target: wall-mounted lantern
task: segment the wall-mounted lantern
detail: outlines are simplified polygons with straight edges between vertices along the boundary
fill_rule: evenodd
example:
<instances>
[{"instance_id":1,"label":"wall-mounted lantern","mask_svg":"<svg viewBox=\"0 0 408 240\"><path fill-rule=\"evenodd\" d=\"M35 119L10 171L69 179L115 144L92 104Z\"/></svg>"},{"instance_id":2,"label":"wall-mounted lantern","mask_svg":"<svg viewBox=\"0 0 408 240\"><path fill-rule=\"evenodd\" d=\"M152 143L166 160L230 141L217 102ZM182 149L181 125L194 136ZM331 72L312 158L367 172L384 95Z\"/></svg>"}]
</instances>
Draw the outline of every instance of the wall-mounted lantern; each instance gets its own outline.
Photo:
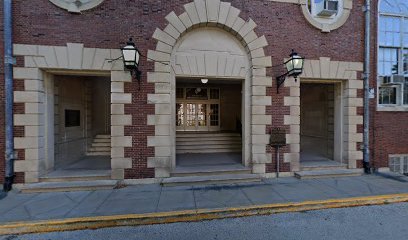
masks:
<instances>
[{"instance_id":1,"label":"wall-mounted lantern","mask_svg":"<svg viewBox=\"0 0 408 240\"><path fill-rule=\"evenodd\" d=\"M125 47L121 48L122 56L124 63L124 67L131 72L132 77L137 79L139 83L139 91L140 89L141 72L138 68L141 55L139 51L136 47L134 42L132 38L130 38Z\"/></svg>"},{"instance_id":2,"label":"wall-mounted lantern","mask_svg":"<svg viewBox=\"0 0 408 240\"><path fill-rule=\"evenodd\" d=\"M292 76L296 79L294 80L297 81L297 76L299 76L303 71L304 58L300 57L292 48L292 52L290 55L290 59L285 62L284 64L286 68L287 72L284 74L277 77L277 93L279 93L279 87L283 84L286 79L287 76Z\"/></svg>"}]
</instances>

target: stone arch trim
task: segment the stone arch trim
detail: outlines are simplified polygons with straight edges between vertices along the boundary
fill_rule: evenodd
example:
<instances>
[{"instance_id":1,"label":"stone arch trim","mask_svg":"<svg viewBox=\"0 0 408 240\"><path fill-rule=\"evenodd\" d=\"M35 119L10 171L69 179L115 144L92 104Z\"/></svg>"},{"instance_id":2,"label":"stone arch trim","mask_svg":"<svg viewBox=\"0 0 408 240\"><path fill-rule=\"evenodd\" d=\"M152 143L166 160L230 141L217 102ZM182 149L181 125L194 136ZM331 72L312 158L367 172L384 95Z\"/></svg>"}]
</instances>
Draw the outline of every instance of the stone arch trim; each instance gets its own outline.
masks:
<instances>
[{"instance_id":1,"label":"stone arch trim","mask_svg":"<svg viewBox=\"0 0 408 240\"><path fill-rule=\"evenodd\" d=\"M68 11L74 13L79 13L82 11L88 10L96 7L102 3L103 3L104 0L95 0L79 1L61 0L48 0L55 5Z\"/></svg>"},{"instance_id":2,"label":"stone arch trim","mask_svg":"<svg viewBox=\"0 0 408 240\"><path fill-rule=\"evenodd\" d=\"M339 28L345 24L351 13L352 8L353 4L353 0L343 0L342 12L341 14L334 22L330 23L324 23L317 20L311 15L308 9L307 2L307 0L299 0L299 4L301 5L302 12L307 21L313 26L319 29L323 32L329 32Z\"/></svg>"},{"instance_id":3,"label":"stone arch trim","mask_svg":"<svg viewBox=\"0 0 408 240\"><path fill-rule=\"evenodd\" d=\"M154 61L154 72L147 73L147 81L155 84L155 94L148 94L148 103L155 105L155 115L148 116L148 125L155 125L155 135L147 137L148 146L154 147L155 156L148 159L148 167L155 168L155 178L169 177L173 159L175 154L173 149L176 140L171 137L172 122L171 107L173 103L171 97L171 81L175 78L170 66L172 53L177 42L183 35L191 29L203 26L212 26L221 28L235 36L245 48L250 59L251 103L252 111L250 125L250 153L253 173L265 173L265 163L270 163L272 159L271 154L266 153L266 145L270 139L266 132L266 126L271 124L271 116L266 114L266 106L271 105L272 101L271 96L266 95L266 88L272 86L272 78L266 75L266 68L272 66L271 57L265 55L264 49L268 44L265 36L258 36L255 32L256 24L251 18L247 21L238 16L241 11L231 5L231 3L218 0L196 0L184 5L185 12L179 15L174 12L169 13L165 18L169 23L163 30L158 28L154 32L153 37L157 41L156 50L148 50L148 60Z\"/></svg>"},{"instance_id":4,"label":"stone arch trim","mask_svg":"<svg viewBox=\"0 0 408 240\"><path fill-rule=\"evenodd\" d=\"M19 160L15 162L15 172L25 172L25 183L37 182L41 174L45 173L43 167L46 156L46 147L45 138L47 129L45 125L46 119L45 104L46 92L45 82L49 73L100 74L111 76L111 155L112 179L124 179L124 168L132 168L132 159L124 157L124 147L132 147L132 136L125 136L124 130L125 126L132 125L132 117L124 112L125 104L132 104L132 93L125 93L124 82L131 82L130 72L124 72L122 61L109 61L121 56L120 49L108 49L84 48L83 44L73 43L68 43L67 46L52 46L32 45L14 44L14 55L24 57L24 67L14 67L14 79L24 81L24 91L14 91L14 102L25 104L25 113L14 115L14 125L24 127L24 137L14 137L15 148L25 150L25 160Z\"/></svg>"},{"instance_id":5,"label":"stone arch trim","mask_svg":"<svg viewBox=\"0 0 408 240\"><path fill-rule=\"evenodd\" d=\"M304 71L296 83L292 77L285 81L284 86L290 88L290 96L284 96L284 106L290 107L290 115L284 115L284 125L288 125L291 131L287 135L287 143L290 149L290 153L284 153L284 162L291 163L291 171L300 171L300 160L299 156L300 148L300 79L332 81L342 81L343 87L342 91L343 99L343 125L343 158L348 161L348 168L357 168L357 160L363 160L362 152L358 149L357 144L363 142L363 134L357 132L357 126L363 124L363 117L357 113L357 108L363 107L363 98L358 96L357 91L363 89L363 80L358 79L358 73L363 71L363 62L355 62L333 61L327 57L322 57L317 60L312 60L306 59L304 65Z\"/></svg>"}]
</instances>

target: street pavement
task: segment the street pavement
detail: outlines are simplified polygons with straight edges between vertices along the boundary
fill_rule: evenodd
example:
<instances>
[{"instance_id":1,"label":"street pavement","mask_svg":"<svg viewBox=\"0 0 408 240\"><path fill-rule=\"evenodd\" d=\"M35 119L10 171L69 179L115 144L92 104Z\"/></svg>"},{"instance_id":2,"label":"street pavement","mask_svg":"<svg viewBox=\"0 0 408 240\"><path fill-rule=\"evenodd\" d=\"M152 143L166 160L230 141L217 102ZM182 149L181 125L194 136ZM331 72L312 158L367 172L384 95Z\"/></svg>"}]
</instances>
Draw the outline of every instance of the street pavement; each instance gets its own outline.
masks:
<instances>
[{"instance_id":1,"label":"street pavement","mask_svg":"<svg viewBox=\"0 0 408 240\"><path fill-rule=\"evenodd\" d=\"M340 199L344 198L370 196L389 194L408 193L408 177L401 175L390 174L376 175L372 174L354 177L315 179L300 180L295 178L266 179L259 183L220 185L188 186L163 187L158 184L128 186L121 189L74 192L61 192L26 194L11 191L6 198L0 199L0 225L7 223L19 221L29 221L71 218L75 217L106 216L126 214L165 212L181 210L208 209L226 208L278 203L301 202L313 200Z\"/></svg>"},{"instance_id":2,"label":"street pavement","mask_svg":"<svg viewBox=\"0 0 408 240\"><path fill-rule=\"evenodd\" d=\"M408 219L408 203L349 208L331 209L293 213L286 213L264 216L259 216L208 221L153 225L130 227L106 228L102 229L38 234L0 236L0 240L41 240L48 239L69 240L74 239L78 240L93 239L103 240L124 239L128 240L145 239L153 240L160 239L172 240L229 239L240 240L275 239L318 240L322 239L327 240L386 240L407 239L408 233L407 223Z\"/></svg>"}]
</instances>

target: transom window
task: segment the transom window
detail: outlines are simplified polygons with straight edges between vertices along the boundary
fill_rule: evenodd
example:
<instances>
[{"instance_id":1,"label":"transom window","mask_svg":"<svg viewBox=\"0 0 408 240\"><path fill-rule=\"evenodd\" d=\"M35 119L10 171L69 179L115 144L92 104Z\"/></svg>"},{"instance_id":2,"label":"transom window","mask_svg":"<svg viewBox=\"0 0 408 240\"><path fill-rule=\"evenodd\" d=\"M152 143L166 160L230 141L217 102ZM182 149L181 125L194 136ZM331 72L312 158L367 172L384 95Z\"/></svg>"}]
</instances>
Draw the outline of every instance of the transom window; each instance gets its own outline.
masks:
<instances>
[{"instance_id":1,"label":"transom window","mask_svg":"<svg viewBox=\"0 0 408 240\"><path fill-rule=\"evenodd\" d=\"M379 46L378 53L378 67L379 105L385 105L398 106L403 105L408 106L408 0L382 0L379 5L378 42Z\"/></svg>"}]
</instances>

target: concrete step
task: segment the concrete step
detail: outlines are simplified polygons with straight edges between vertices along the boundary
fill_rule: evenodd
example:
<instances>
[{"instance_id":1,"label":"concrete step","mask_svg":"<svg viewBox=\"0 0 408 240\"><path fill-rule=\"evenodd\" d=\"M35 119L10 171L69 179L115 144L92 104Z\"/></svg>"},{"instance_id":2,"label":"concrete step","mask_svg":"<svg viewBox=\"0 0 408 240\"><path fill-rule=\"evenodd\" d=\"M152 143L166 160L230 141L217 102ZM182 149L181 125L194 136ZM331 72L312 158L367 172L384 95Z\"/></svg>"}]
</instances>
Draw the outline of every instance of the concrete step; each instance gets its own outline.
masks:
<instances>
[{"instance_id":1,"label":"concrete step","mask_svg":"<svg viewBox=\"0 0 408 240\"><path fill-rule=\"evenodd\" d=\"M104 147L99 146L97 147L93 147L89 148L88 152L109 152L111 151L111 147L110 146Z\"/></svg>"},{"instance_id":2,"label":"concrete step","mask_svg":"<svg viewBox=\"0 0 408 240\"><path fill-rule=\"evenodd\" d=\"M228 149L222 148L224 149L194 149L180 150L176 149L176 154L193 153L213 153L230 152L242 152L242 148Z\"/></svg>"},{"instance_id":3,"label":"concrete step","mask_svg":"<svg viewBox=\"0 0 408 240\"><path fill-rule=\"evenodd\" d=\"M257 182L261 181L261 176L254 174L226 174L222 175L191 176L183 177L172 177L163 179L161 184L164 186L190 185L211 184L229 184L233 183L252 182Z\"/></svg>"},{"instance_id":4,"label":"concrete step","mask_svg":"<svg viewBox=\"0 0 408 240\"><path fill-rule=\"evenodd\" d=\"M110 144L111 143L111 139L109 138L110 139L105 138L102 138L98 139L93 139L93 143L109 143Z\"/></svg>"},{"instance_id":5,"label":"concrete step","mask_svg":"<svg viewBox=\"0 0 408 240\"><path fill-rule=\"evenodd\" d=\"M186 138L191 137L189 138L206 137L240 137L240 134L238 133L194 133L181 133L177 132L176 135L176 137L181 137Z\"/></svg>"},{"instance_id":6,"label":"concrete step","mask_svg":"<svg viewBox=\"0 0 408 240\"><path fill-rule=\"evenodd\" d=\"M192 176L190 177L199 176L223 175L230 174L251 174L251 169L245 167L239 164L235 165L229 165L204 166L179 167L178 167L173 171L171 173L171 177L183 177Z\"/></svg>"},{"instance_id":7,"label":"concrete step","mask_svg":"<svg viewBox=\"0 0 408 240\"><path fill-rule=\"evenodd\" d=\"M212 145L208 144L205 144L201 145L177 145L176 149L179 150L186 150L190 149L194 150L205 149L240 149L243 147L239 144L235 144L219 145L216 144Z\"/></svg>"},{"instance_id":8,"label":"concrete step","mask_svg":"<svg viewBox=\"0 0 408 240\"><path fill-rule=\"evenodd\" d=\"M328 170L324 170L306 171L295 172L295 176L300 179L323 178L338 177L359 176L363 174L363 170L361 169L338 169L330 170L332 169Z\"/></svg>"},{"instance_id":9,"label":"concrete step","mask_svg":"<svg viewBox=\"0 0 408 240\"><path fill-rule=\"evenodd\" d=\"M212 137L198 136L196 137L176 137L176 142L182 142L205 141L240 141L241 139L240 137L222 136Z\"/></svg>"},{"instance_id":10,"label":"concrete step","mask_svg":"<svg viewBox=\"0 0 408 240\"><path fill-rule=\"evenodd\" d=\"M99 152L89 152L85 154L88 156L109 156L111 155L111 151L101 151Z\"/></svg>"},{"instance_id":11,"label":"concrete step","mask_svg":"<svg viewBox=\"0 0 408 240\"><path fill-rule=\"evenodd\" d=\"M111 147L111 143L110 142L106 142L98 143L94 142L90 145L93 147Z\"/></svg>"},{"instance_id":12,"label":"concrete step","mask_svg":"<svg viewBox=\"0 0 408 240\"><path fill-rule=\"evenodd\" d=\"M116 186L117 182L116 180L97 180L95 181L82 181L60 182L44 182L29 184L24 185L20 190L24 193L50 192L57 192L80 191L86 191L99 190L112 189Z\"/></svg>"},{"instance_id":13,"label":"concrete step","mask_svg":"<svg viewBox=\"0 0 408 240\"><path fill-rule=\"evenodd\" d=\"M111 171L97 170L89 170L73 171L65 170L67 171L62 171L57 175L59 176L44 176L39 178L40 183L41 182L67 182L82 181L86 181L107 180L111 180Z\"/></svg>"},{"instance_id":14,"label":"concrete step","mask_svg":"<svg viewBox=\"0 0 408 240\"><path fill-rule=\"evenodd\" d=\"M176 141L176 145L179 146L187 146L206 145L227 145L236 144L240 145L242 144L242 140L240 139L236 140L215 140L209 141L205 140L197 141Z\"/></svg>"},{"instance_id":15,"label":"concrete step","mask_svg":"<svg viewBox=\"0 0 408 240\"><path fill-rule=\"evenodd\" d=\"M301 171L310 171L327 170L336 170L347 169L347 166L301 166Z\"/></svg>"},{"instance_id":16,"label":"concrete step","mask_svg":"<svg viewBox=\"0 0 408 240\"><path fill-rule=\"evenodd\" d=\"M111 137L111 135L105 135L99 134L95 136L95 139L110 139Z\"/></svg>"}]
</instances>

